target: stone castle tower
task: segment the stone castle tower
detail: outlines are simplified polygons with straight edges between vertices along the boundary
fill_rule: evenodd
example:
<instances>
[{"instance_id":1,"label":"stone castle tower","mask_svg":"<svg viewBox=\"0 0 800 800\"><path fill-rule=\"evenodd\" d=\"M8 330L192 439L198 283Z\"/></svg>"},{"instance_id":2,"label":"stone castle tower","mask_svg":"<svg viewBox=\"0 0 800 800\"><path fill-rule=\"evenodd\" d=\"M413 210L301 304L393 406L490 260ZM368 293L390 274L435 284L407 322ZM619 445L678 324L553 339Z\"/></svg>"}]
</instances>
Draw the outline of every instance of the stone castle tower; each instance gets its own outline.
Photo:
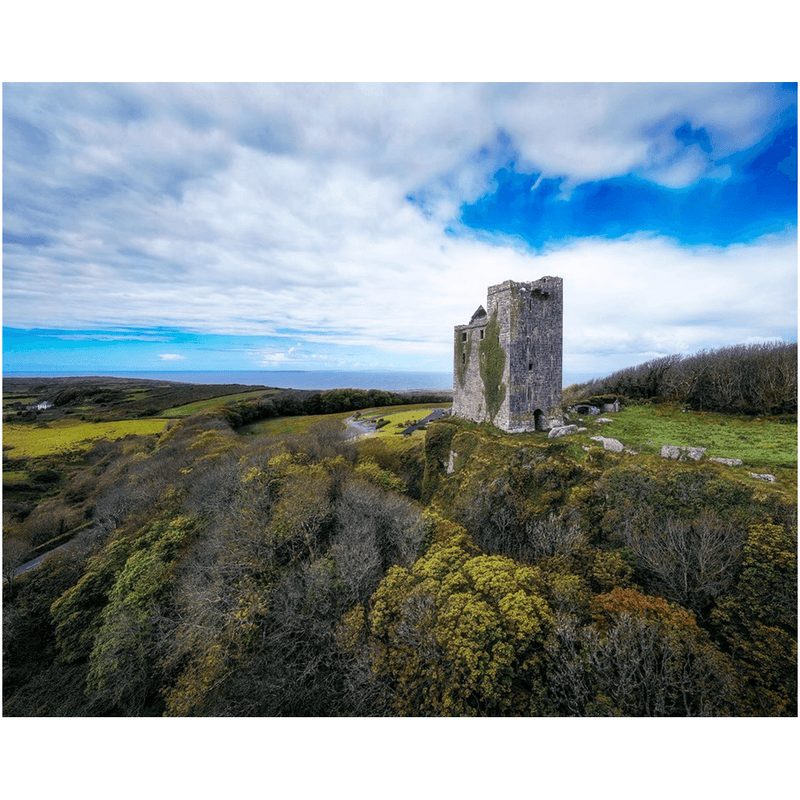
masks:
<instances>
[{"instance_id":1,"label":"stone castle tower","mask_svg":"<svg viewBox=\"0 0 800 800\"><path fill-rule=\"evenodd\" d=\"M454 327L454 390L453 415L479 422L487 421L508 432L543 430L561 424L563 309L563 280L558 277L543 277L536 281L522 282L506 281L488 288L487 309L479 306L468 324Z\"/></svg>"}]
</instances>

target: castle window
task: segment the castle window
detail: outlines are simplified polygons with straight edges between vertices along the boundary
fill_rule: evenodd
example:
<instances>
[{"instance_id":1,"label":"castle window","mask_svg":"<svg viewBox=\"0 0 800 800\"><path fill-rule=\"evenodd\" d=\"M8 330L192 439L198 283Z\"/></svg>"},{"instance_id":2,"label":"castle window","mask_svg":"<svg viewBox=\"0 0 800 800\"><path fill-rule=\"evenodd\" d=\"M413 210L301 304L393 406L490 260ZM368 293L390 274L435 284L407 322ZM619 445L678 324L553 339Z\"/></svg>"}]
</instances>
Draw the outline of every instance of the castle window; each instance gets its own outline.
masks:
<instances>
[{"instance_id":1,"label":"castle window","mask_svg":"<svg viewBox=\"0 0 800 800\"><path fill-rule=\"evenodd\" d=\"M486 330L482 329L480 331L480 339L483 340L485 335L485 331Z\"/></svg>"},{"instance_id":2,"label":"castle window","mask_svg":"<svg viewBox=\"0 0 800 800\"><path fill-rule=\"evenodd\" d=\"M465 365L466 363L466 353L463 353L462 356L462 365Z\"/></svg>"},{"instance_id":3,"label":"castle window","mask_svg":"<svg viewBox=\"0 0 800 800\"><path fill-rule=\"evenodd\" d=\"M461 336L461 340L462 342L466 342L467 340L467 332L462 332Z\"/></svg>"},{"instance_id":4,"label":"castle window","mask_svg":"<svg viewBox=\"0 0 800 800\"><path fill-rule=\"evenodd\" d=\"M531 372L533 367L533 366L532 362L529 362L528 367L528 371Z\"/></svg>"}]
</instances>

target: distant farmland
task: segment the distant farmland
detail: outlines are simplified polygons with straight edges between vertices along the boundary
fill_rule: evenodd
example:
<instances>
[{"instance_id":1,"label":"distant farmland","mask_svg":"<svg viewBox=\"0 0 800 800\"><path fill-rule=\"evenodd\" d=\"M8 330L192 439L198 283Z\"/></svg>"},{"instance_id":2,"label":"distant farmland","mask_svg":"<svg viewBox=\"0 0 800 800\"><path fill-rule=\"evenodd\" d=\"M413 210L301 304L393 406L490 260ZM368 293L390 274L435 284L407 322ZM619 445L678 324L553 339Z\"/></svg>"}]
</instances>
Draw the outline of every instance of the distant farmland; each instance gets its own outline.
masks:
<instances>
[{"instance_id":1,"label":"distant farmland","mask_svg":"<svg viewBox=\"0 0 800 800\"><path fill-rule=\"evenodd\" d=\"M115 440L130 435L144 435L160 433L169 421L165 419L147 419L92 423L69 419L51 421L42 427L16 424L3 424L3 448L10 458L27 458L45 456L68 450L89 448L94 441L102 439Z\"/></svg>"}]
</instances>

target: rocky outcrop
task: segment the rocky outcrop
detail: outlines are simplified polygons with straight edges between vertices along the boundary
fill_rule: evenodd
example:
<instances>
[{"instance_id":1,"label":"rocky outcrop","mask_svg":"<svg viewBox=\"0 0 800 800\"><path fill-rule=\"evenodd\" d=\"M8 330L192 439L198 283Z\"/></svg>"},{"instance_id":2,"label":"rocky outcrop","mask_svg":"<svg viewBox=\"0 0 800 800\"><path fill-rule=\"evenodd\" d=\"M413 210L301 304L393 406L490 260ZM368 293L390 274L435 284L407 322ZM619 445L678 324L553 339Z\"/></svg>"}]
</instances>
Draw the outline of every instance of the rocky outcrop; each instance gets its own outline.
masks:
<instances>
[{"instance_id":1,"label":"rocky outcrop","mask_svg":"<svg viewBox=\"0 0 800 800\"><path fill-rule=\"evenodd\" d=\"M776 476L769 474L765 474L749 473L752 478L768 482L776 482Z\"/></svg>"},{"instance_id":2,"label":"rocky outcrop","mask_svg":"<svg viewBox=\"0 0 800 800\"><path fill-rule=\"evenodd\" d=\"M663 445L660 453L662 457L682 461L691 460L698 461L702 458L707 449L703 447L687 447Z\"/></svg>"}]
</instances>

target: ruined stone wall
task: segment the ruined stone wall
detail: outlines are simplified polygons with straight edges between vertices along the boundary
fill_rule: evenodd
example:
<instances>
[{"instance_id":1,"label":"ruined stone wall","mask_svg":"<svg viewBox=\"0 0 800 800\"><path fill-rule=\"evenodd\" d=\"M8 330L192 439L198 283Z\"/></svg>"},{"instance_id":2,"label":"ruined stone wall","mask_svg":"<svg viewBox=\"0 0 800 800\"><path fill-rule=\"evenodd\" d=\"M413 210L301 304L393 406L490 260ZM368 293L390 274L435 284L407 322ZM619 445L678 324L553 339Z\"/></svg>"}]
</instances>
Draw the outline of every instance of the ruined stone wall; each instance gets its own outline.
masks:
<instances>
[{"instance_id":1,"label":"ruined stone wall","mask_svg":"<svg viewBox=\"0 0 800 800\"><path fill-rule=\"evenodd\" d=\"M453 415L477 421L488 421L484 394L484 387L479 368L480 352L480 342L485 340L485 331L489 319L485 315L467 325L455 326L454 339L454 390Z\"/></svg>"},{"instance_id":2,"label":"ruined stone wall","mask_svg":"<svg viewBox=\"0 0 800 800\"><path fill-rule=\"evenodd\" d=\"M556 277L543 277L537 281L520 283L509 281L488 288L486 312L480 307L468 325L457 325L454 330L454 415L477 421L487 421L506 431L513 432L547 428L560 423L560 408L562 377L563 281Z\"/></svg>"}]
</instances>

